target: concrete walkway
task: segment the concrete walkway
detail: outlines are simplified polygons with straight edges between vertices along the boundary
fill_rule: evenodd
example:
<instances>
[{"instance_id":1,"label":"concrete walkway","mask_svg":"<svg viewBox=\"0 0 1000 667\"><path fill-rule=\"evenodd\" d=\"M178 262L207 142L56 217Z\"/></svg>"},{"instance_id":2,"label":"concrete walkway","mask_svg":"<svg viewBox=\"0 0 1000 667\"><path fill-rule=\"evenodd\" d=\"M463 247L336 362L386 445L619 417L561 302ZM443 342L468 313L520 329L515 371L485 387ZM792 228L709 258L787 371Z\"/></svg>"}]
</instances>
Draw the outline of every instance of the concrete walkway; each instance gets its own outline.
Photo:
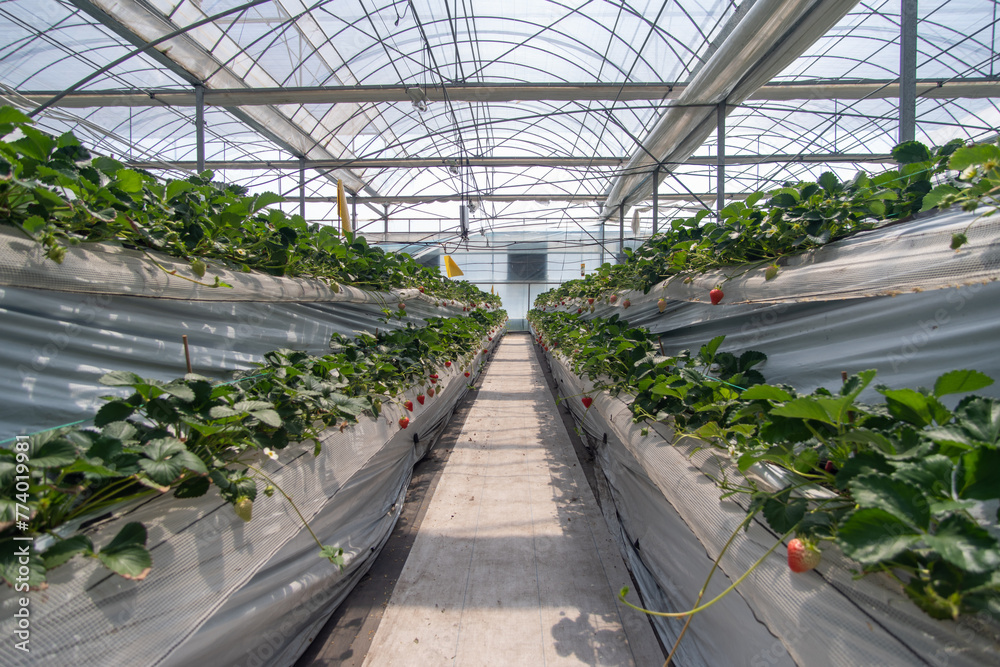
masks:
<instances>
[{"instance_id":1,"label":"concrete walkway","mask_svg":"<svg viewBox=\"0 0 1000 667\"><path fill-rule=\"evenodd\" d=\"M616 602L617 591L631 582L578 462L526 335L507 336L499 347L442 476L364 663L373 667L424 665L527 666L557 664L610 665L661 665L664 658L646 618Z\"/></svg>"}]
</instances>

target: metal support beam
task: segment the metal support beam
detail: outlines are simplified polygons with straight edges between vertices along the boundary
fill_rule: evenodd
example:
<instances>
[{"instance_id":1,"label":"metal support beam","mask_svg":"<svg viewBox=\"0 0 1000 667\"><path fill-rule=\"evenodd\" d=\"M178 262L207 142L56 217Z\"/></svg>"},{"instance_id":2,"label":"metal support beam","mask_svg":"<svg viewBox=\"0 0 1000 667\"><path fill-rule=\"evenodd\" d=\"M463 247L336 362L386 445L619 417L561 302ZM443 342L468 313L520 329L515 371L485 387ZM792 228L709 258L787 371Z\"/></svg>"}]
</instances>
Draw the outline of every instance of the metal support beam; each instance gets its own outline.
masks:
<instances>
[{"instance_id":1,"label":"metal support beam","mask_svg":"<svg viewBox=\"0 0 1000 667\"><path fill-rule=\"evenodd\" d=\"M357 193L353 193L351 201L352 207L352 229L356 231L358 230L357 211L357 206L358 198Z\"/></svg>"},{"instance_id":2,"label":"metal support beam","mask_svg":"<svg viewBox=\"0 0 1000 667\"><path fill-rule=\"evenodd\" d=\"M600 225L600 264L602 267L605 262L605 249L606 229L606 225L602 222Z\"/></svg>"},{"instance_id":3,"label":"metal support beam","mask_svg":"<svg viewBox=\"0 0 1000 667\"><path fill-rule=\"evenodd\" d=\"M202 43L194 33L186 32L168 40L165 50L150 49L145 52L145 57L152 58L192 86L205 81L211 86L205 90L204 105L216 106L212 99L213 91L221 89L246 90L253 85L253 80L239 78L224 62L210 55L211 46ZM168 18L141 0L67 0L72 4L137 48L145 48L151 42L176 30L177 26ZM261 108L228 108L227 112L283 150L294 155L309 154L317 158L333 157L329 150L320 145L320 140L275 109ZM353 189L362 189L372 195L378 194L355 174L343 169L340 173L323 175L333 180L340 178ZM180 94L186 98L185 107L197 106L196 92L184 89ZM139 93L148 99L142 106L163 106L162 102L151 98L149 88ZM80 106L70 99L67 106ZM194 3L194 13L199 12L198 3ZM329 138L323 130L322 135Z\"/></svg>"},{"instance_id":4,"label":"metal support beam","mask_svg":"<svg viewBox=\"0 0 1000 667\"><path fill-rule=\"evenodd\" d=\"M384 213L383 217L384 227L384 233L387 234L389 233L389 206L387 203L384 207Z\"/></svg>"},{"instance_id":5,"label":"metal support beam","mask_svg":"<svg viewBox=\"0 0 1000 667\"><path fill-rule=\"evenodd\" d=\"M725 102L718 104L717 111L717 166L716 209L719 216L721 219L721 211L724 207L725 193L725 132L726 110Z\"/></svg>"},{"instance_id":6,"label":"metal support beam","mask_svg":"<svg viewBox=\"0 0 1000 667\"><path fill-rule=\"evenodd\" d=\"M615 102L643 101L660 102L677 98L687 88L685 84L638 83L597 84L576 83L553 86L534 84L465 84L446 87L451 101L492 102L537 101L604 101ZM361 85L321 88L291 88L269 89L260 88L206 89L205 105L232 108L283 104L390 103L411 103L411 99L401 86L370 86ZM855 82L828 80L764 85L746 98L751 101L895 99L900 96L898 80L869 79ZM70 93L52 106L72 108L111 107L196 106L194 93L172 89L148 90L126 89ZM1000 81L990 78L949 79L923 79L917 82L916 94L921 97L952 99L962 98L971 99L998 97ZM46 102L61 91L24 91L22 97L37 105ZM429 100L435 94L443 101L440 89L431 89Z\"/></svg>"},{"instance_id":7,"label":"metal support beam","mask_svg":"<svg viewBox=\"0 0 1000 667\"><path fill-rule=\"evenodd\" d=\"M625 208L624 204L619 204L619 238L618 261L620 263L624 263L624 222Z\"/></svg>"},{"instance_id":8,"label":"metal support beam","mask_svg":"<svg viewBox=\"0 0 1000 667\"><path fill-rule=\"evenodd\" d=\"M305 171L305 160L300 158L299 163L299 214L305 219L305 204L306 200L305 189L306 180Z\"/></svg>"},{"instance_id":9,"label":"metal support beam","mask_svg":"<svg viewBox=\"0 0 1000 667\"><path fill-rule=\"evenodd\" d=\"M205 135L204 131L205 127L204 110L204 86L199 83L195 84L196 112L195 124L196 130L196 169L199 174L205 171Z\"/></svg>"},{"instance_id":10,"label":"metal support beam","mask_svg":"<svg viewBox=\"0 0 1000 667\"><path fill-rule=\"evenodd\" d=\"M610 217L620 203L632 204L647 199L652 190L648 173L653 164L686 161L712 134L716 119L713 113L719 103L741 104L786 68L838 22L856 4L856 0L756 0L745 13L733 15L716 48L693 76L688 86L675 105L666 105L664 111L642 139L622 174L611 184L602 211L603 216Z\"/></svg>"},{"instance_id":11,"label":"metal support beam","mask_svg":"<svg viewBox=\"0 0 1000 667\"><path fill-rule=\"evenodd\" d=\"M915 140L917 45L918 0L901 0L900 72L899 91L899 143Z\"/></svg>"},{"instance_id":12,"label":"metal support beam","mask_svg":"<svg viewBox=\"0 0 1000 667\"><path fill-rule=\"evenodd\" d=\"M654 181L653 182L652 222L652 235L656 234L658 230L658 216L659 194L659 180L660 166L658 163L653 174Z\"/></svg>"},{"instance_id":13,"label":"metal support beam","mask_svg":"<svg viewBox=\"0 0 1000 667\"><path fill-rule=\"evenodd\" d=\"M774 163L894 163L892 154L828 153L803 154L726 155L725 165L742 165ZM613 157L597 158L574 157L556 158L537 158L529 156L498 158L494 157L472 158L462 161L465 165L475 167L524 167L537 166L554 168L563 167L618 167L624 164L626 158ZM368 158L333 160L306 160L306 167L310 169L352 168L361 169L413 169L451 166L452 158ZM206 167L215 170L289 170L299 168L299 160L231 160L206 162ZM193 170L197 167L196 163L188 161L169 162L159 161L127 161L128 166L135 168ZM712 156L693 156L681 163L664 162L659 164L660 168L676 164L715 166L718 160Z\"/></svg>"},{"instance_id":14,"label":"metal support beam","mask_svg":"<svg viewBox=\"0 0 1000 667\"><path fill-rule=\"evenodd\" d=\"M482 201L502 202L507 203L524 201L529 202L533 201L544 207L552 208L555 203L566 203L582 205L597 204L603 201L603 197L599 195L542 194L525 192L523 193L482 195L477 198ZM359 205L379 204L384 205L405 205L426 204L438 202L462 202L468 197L459 193L436 195L407 195L359 197ZM660 193L659 198L660 202L693 202L710 200L715 193ZM327 203L336 202L336 196L306 196L306 202ZM745 199L750 193L728 193L728 199Z\"/></svg>"}]
</instances>

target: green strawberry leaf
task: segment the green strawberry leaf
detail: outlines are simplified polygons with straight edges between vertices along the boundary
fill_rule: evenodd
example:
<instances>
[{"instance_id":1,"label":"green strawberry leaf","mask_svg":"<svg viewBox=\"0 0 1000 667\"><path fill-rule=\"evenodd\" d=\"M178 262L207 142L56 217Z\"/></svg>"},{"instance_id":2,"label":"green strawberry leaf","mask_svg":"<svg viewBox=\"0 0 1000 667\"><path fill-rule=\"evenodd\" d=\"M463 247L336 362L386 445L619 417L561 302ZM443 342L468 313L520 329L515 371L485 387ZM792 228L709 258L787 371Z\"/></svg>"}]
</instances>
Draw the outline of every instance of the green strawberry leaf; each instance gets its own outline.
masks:
<instances>
[{"instance_id":1,"label":"green strawberry leaf","mask_svg":"<svg viewBox=\"0 0 1000 667\"><path fill-rule=\"evenodd\" d=\"M775 386L763 384L759 384L742 391L741 398L745 400L768 400L781 402L793 400L793 396L783 389Z\"/></svg>"},{"instance_id":2,"label":"green strawberry leaf","mask_svg":"<svg viewBox=\"0 0 1000 667\"><path fill-rule=\"evenodd\" d=\"M916 141L909 141L898 144L892 151L893 159L900 164L909 164L928 161L932 157L929 150L923 143Z\"/></svg>"},{"instance_id":3,"label":"green strawberry leaf","mask_svg":"<svg viewBox=\"0 0 1000 667\"><path fill-rule=\"evenodd\" d=\"M962 466L964 470L964 476L961 489L959 493L960 497L981 500L992 500L1000 497L1000 450L980 448L962 455Z\"/></svg>"},{"instance_id":4,"label":"green strawberry leaf","mask_svg":"<svg viewBox=\"0 0 1000 667\"><path fill-rule=\"evenodd\" d=\"M776 532L785 533L793 529L803 520L807 507L807 500L802 498L789 499L791 493L787 490L765 500L763 508L763 513L770 527Z\"/></svg>"},{"instance_id":5,"label":"green strawberry leaf","mask_svg":"<svg viewBox=\"0 0 1000 667\"><path fill-rule=\"evenodd\" d=\"M829 424L836 424L834 420L824 407L816 398L810 397L801 397L792 400L782 405L771 410L771 414L779 416L805 420L814 420Z\"/></svg>"},{"instance_id":6,"label":"green strawberry leaf","mask_svg":"<svg viewBox=\"0 0 1000 667\"><path fill-rule=\"evenodd\" d=\"M919 427L929 426L934 423L943 424L951 420L952 414L934 397L925 395L912 389L893 389L879 388L879 392L886 396L889 412L896 418Z\"/></svg>"},{"instance_id":7,"label":"green strawberry leaf","mask_svg":"<svg viewBox=\"0 0 1000 667\"><path fill-rule=\"evenodd\" d=\"M939 397L950 394L971 392L994 384L993 379L981 372L972 370L954 370L940 376L934 384L934 396Z\"/></svg>"},{"instance_id":8,"label":"green strawberry leaf","mask_svg":"<svg viewBox=\"0 0 1000 667\"><path fill-rule=\"evenodd\" d=\"M167 437L150 441L143 449L143 453L147 458L140 460L139 464L153 481L163 485L170 485L178 478L185 468L205 475L209 472L202 460L187 450L183 443L174 438Z\"/></svg>"},{"instance_id":9,"label":"green strawberry leaf","mask_svg":"<svg viewBox=\"0 0 1000 667\"><path fill-rule=\"evenodd\" d=\"M860 508L877 508L885 511L914 527L926 531L929 526L930 517L929 506L922 492L912 485L880 474L866 474L855 477L848 485L854 499Z\"/></svg>"},{"instance_id":10,"label":"green strawberry leaf","mask_svg":"<svg viewBox=\"0 0 1000 667\"><path fill-rule=\"evenodd\" d=\"M859 427L849 430L843 434L836 437L837 442L848 444L855 444L871 446L883 453L891 455L897 452L891 440L881 432Z\"/></svg>"},{"instance_id":11,"label":"green strawberry leaf","mask_svg":"<svg viewBox=\"0 0 1000 667\"><path fill-rule=\"evenodd\" d=\"M135 386L144 383L144 380L138 375L132 372L119 370L110 372L100 378L100 383L109 386Z\"/></svg>"},{"instance_id":12,"label":"green strawberry leaf","mask_svg":"<svg viewBox=\"0 0 1000 667\"><path fill-rule=\"evenodd\" d=\"M105 566L127 579L141 581L147 576L152 566L152 558L145 546L147 539L147 532L142 523L132 522L125 525L110 543L100 550L98 557Z\"/></svg>"},{"instance_id":13,"label":"green strawberry leaf","mask_svg":"<svg viewBox=\"0 0 1000 667\"><path fill-rule=\"evenodd\" d=\"M29 455L31 466L38 468L54 468L69 465L76 461L79 455L76 448L70 441L63 437L58 435L58 431L51 431L30 436L29 444Z\"/></svg>"},{"instance_id":14,"label":"green strawberry leaf","mask_svg":"<svg viewBox=\"0 0 1000 667\"><path fill-rule=\"evenodd\" d=\"M141 174L130 169L122 169L117 172L116 179L116 185L123 191L129 193L136 193L142 191L143 180Z\"/></svg>"},{"instance_id":15,"label":"green strawberry leaf","mask_svg":"<svg viewBox=\"0 0 1000 667\"><path fill-rule=\"evenodd\" d=\"M949 161L948 169L962 171L971 166L983 164L990 161L1000 160L1000 150L996 145L990 144L978 144L972 146L959 148L953 153Z\"/></svg>"},{"instance_id":16,"label":"green strawberry leaf","mask_svg":"<svg viewBox=\"0 0 1000 667\"><path fill-rule=\"evenodd\" d=\"M282 419L276 411L269 409L264 410L258 410L250 413L256 418L263 423L274 428L280 428L283 423Z\"/></svg>"},{"instance_id":17,"label":"green strawberry leaf","mask_svg":"<svg viewBox=\"0 0 1000 667\"><path fill-rule=\"evenodd\" d=\"M208 477L199 476L190 478L181 483L176 489L174 495L178 498L191 498L203 496L208 492L211 484Z\"/></svg>"},{"instance_id":18,"label":"green strawberry leaf","mask_svg":"<svg viewBox=\"0 0 1000 667\"><path fill-rule=\"evenodd\" d=\"M186 402L195 402L195 391L182 380L177 380L163 385L160 387L164 392L172 395Z\"/></svg>"},{"instance_id":19,"label":"green strawberry leaf","mask_svg":"<svg viewBox=\"0 0 1000 667\"><path fill-rule=\"evenodd\" d=\"M841 524L837 532L836 542L845 555L865 565L872 565L893 559L920 541L921 535L902 520L880 508L863 508L855 511Z\"/></svg>"},{"instance_id":20,"label":"green strawberry leaf","mask_svg":"<svg viewBox=\"0 0 1000 667\"><path fill-rule=\"evenodd\" d=\"M977 573L986 573L1000 567L1000 544L987 531L965 515L953 513L940 523L934 535L925 536L926 543L950 563L968 572Z\"/></svg>"},{"instance_id":21,"label":"green strawberry leaf","mask_svg":"<svg viewBox=\"0 0 1000 667\"><path fill-rule=\"evenodd\" d=\"M89 537L78 534L66 539L60 540L48 548L42 555L43 562L46 569L52 569L61 565L69 560L74 556L81 553L93 555L93 545Z\"/></svg>"},{"instance_id":22,"label":"green strawberry leaf","mask_svg":"<svg viewBox=\"0 0 1000 667\"><path fill-rule=\"evenodd\" d=\"M955 414L956 422L965 433L973 440L995 446L1000 443L1000 403L991 398L974 397L970 400L964 400L956 410Z\"/></svg>"},{"instance_id":23,"label":"green strawberry leaf","mask_svg":"<svg viewBox=\"0 0 1000 667\"><path fill-rule=\"evenodd\" d=\"M946 196L960 193L959 188L946 184L942 184L933 188L922 200L921 212L930 210L939 206L939 205Z\"/></svg>"},{"instance_id":24,"label":"green strawberry leaf","mask_svg":"<svg viewBox=\"0 0 1000 667\"><path fill-rule=\"evenodd\" d=\"M113 422L124 421L133 414L135 410L135 406L123 400L113 400L102 406L98 411L94 419L94 424L99 427L103 427Z\"/></svg>"}]
</instances>

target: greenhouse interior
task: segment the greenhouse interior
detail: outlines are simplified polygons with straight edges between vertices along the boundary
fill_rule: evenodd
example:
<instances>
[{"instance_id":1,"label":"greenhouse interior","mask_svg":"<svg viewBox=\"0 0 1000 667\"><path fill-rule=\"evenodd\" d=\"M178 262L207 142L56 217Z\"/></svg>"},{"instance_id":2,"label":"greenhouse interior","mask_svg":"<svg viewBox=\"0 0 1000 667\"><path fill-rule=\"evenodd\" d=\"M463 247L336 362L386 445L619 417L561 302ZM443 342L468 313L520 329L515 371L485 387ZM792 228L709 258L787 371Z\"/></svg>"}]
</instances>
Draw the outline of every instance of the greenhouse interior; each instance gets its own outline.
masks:
<instances>
[{"instance_id":1,"label":"greenhouse interior","mask_svg":"<svg viewBox=\"0 0 1000 667\"><path fill-rule=\"evenodd\" d=\"M1000 73L997 2L984 0L544 0L503 2L408 0L7 0L0 2L0 451L0 664L7 666L661 665L716 666L1000 665Z\"/></svg>"}]
</instances>

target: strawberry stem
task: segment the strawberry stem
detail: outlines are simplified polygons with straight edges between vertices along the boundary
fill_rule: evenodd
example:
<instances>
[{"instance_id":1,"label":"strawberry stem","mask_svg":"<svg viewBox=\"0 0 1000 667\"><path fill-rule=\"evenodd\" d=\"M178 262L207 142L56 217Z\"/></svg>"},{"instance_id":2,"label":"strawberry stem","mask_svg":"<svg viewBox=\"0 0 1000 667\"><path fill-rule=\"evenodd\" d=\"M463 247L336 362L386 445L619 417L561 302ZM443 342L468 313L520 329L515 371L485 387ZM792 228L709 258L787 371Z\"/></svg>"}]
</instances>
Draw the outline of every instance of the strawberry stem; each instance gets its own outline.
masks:
<instances>
[{"instance_id":1,"label":"strawberry stem","mask_svg":"<svg viewBox=\"0 0 1000 667\"><path fill-rule=\"evenodd\" d=\"M700 603L715 572L719 567L721 559L731 545L738 534L758 512L761 506L757 506L740 524L731 534L729 538L714 561L703 585L699 592L695 604L695 608ZM665 662L663 667L669 667L673 657L693 618L693 614L688 616L680 633L675 641Z\"/></svg>"},{"instance_id":2,"label":"strawberry stem","mask_svg":"<svg viewBox=\"0 0 1000 667\"><path fill-rule=\"evenodd\" d=\"M620 601L627 606L638 611L651 615L660 617L675 618L687 617L709 608L726 596L733 590L769 556L779 545L783 544L784 540L794 532L796 528L792 528L787 532L740 576L737 580L717 596L705 604L684 612L658 612L646 609L632 604L626 600L623 593L618 594Z\"/></svg>"},{"instance_id":3,"label":"strawberry stem","mask_svg":"<svg viewBox=\"0 0 1000 667\"><path fill-rule=\"evenodd\" d=\"M293 499L287 494L275 480L258 468L249 464L244 464L247 468L252 470L261 475L281 493L290 504L312 537L316 542L318 546L322 549L324 546L310 527L308 522L301 513Z\"/></svg>"}]
</instances>

